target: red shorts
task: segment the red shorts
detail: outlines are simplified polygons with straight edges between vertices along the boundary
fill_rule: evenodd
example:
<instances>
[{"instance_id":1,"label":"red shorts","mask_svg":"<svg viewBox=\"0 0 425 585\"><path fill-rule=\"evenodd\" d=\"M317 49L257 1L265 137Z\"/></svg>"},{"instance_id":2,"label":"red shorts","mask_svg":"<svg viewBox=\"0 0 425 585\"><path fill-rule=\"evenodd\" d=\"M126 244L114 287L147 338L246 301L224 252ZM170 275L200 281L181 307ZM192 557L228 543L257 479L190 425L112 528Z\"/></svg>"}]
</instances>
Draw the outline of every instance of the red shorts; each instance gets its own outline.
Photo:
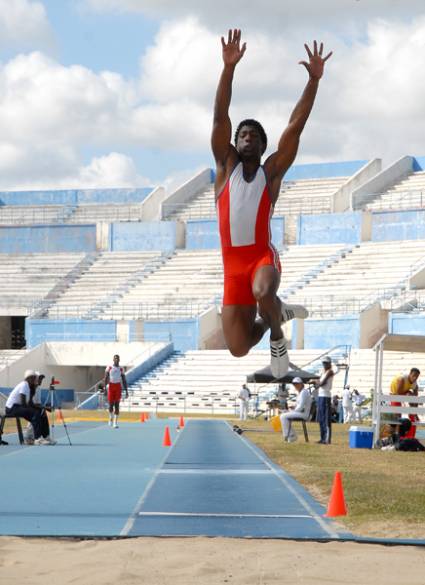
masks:
<instances>
[{"instance_id":1,"label":"red shorts","mask_svg":"<svg viewBox=\"0 0 425 585\"><path fill-rule=\"evenodd\" d=\"M279 255L272 245L260 252L256 246L246 246L227 248L223 248L222 252L224 269L224 290L223 305L256 305L257 303L252 291L253 283L257 271L260 267L269 265L273 266L281 273L281 268Z\"/></svg>"},{"instance_id":2,"label":"red shorts","mask_svg":"<svg viewBox=\"0 0 425 585\"><path fill-rule=\"evenodd\" d=\"M121 395L122 391L121 387L121 383L109 383L108 388L108 401L109 403L118 402L121 400Z\"/></svg>"}]
</instances>

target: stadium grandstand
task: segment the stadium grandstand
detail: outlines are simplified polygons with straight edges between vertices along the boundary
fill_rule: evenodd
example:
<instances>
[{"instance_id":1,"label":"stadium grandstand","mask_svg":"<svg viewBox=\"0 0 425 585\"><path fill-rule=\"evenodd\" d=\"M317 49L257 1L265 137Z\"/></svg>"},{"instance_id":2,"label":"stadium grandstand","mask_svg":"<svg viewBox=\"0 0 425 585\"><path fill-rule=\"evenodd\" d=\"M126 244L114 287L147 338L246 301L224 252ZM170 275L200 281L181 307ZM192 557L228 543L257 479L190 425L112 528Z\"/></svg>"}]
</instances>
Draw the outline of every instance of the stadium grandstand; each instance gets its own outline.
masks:
<instances>
[{"instance_id":1,"label":"stadium grandstand","mask_svg":"<svg viewBox=\"0 0 425 585\"><path fill-rule=\"evenodd\" d=\"M225 349L220 321L223 274L215 213L212 169L203 170L171 194L162 188L0 192L0 389L6 394L19 379L19 372L37 366L63 378L64 400L76 406L98 407L97 384L114 353L120 353L131 380L129 399L122 406L129 411L180 411L230 414L235 411L235 396L248 375L268 364L267 338L263 339L249 355L237 360ZM347 382L368 396L374 385L374 344L386 333L425 334L425 179L425 158L406 156L385 167L379 159L293 166L283 184L272 222L272 239L280 255L283 269L279 295L287 301L305 304L311 313L306 322L293 321L285 328L291 344L291 363L317 371L321 356L331 354L340 367L333 390L339 393ZM413 364L425 371L421 355L392 352L383 381ZM267 399L269 387L253 387L255 393Z\"/></svg>"}]
</instances>

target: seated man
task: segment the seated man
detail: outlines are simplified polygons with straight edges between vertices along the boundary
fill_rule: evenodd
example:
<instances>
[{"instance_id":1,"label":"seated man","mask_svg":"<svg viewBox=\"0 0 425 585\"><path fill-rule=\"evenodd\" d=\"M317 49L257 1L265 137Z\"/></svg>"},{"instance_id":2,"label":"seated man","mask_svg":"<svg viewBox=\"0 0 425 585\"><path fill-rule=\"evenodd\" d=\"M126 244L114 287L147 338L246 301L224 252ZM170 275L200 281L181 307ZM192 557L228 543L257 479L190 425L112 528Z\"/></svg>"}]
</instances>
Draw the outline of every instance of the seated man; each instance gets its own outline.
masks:
<instances>
[{"instance_id":1,"label":"seated man","mask_svg":"<svg viewBox=\"0 0 425 585\"><path fill-rule=\"evenodd\" d=\"M304 387L304 384L301 378L295 377L292 382L293 385L298 393L296 404L293 410L282 413L280 417L284 441L291 442L295 442L297 438L296 434L292 427L291 421L294 419L301 419L308 420L310 413L311 404L312 398L308 389Z\"/></svg>"},{"instance_id":2,"label":"seated man","mask_svg":"<svg viewBox=\"0 0 425 585\"><path fill-rule=\"evenodd\" d=\"M34 431L34 445L52 445L56 443L50 437L49 425L47 417L43 411L31 404L31 389L36 387L38 381L38 377L35 371L31 370L27 370L24 375L24 381L20 382L12 391L7 399L5 409L6 414L23 418L32 424Z\"/></svg>"}]
</instances>

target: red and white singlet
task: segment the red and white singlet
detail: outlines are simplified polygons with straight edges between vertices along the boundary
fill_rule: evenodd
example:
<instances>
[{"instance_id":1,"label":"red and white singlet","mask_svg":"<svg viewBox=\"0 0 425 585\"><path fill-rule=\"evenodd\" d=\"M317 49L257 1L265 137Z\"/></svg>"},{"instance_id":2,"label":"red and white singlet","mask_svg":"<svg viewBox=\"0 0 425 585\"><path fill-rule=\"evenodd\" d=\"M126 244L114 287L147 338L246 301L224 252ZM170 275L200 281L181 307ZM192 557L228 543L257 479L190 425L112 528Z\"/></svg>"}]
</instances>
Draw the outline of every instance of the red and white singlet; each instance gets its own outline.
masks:
<instances>
[{"instance_id":1,"label":"red and white singlet","mask_svg":"<svg viewBox=\"0 0 425 585\"><path fill-rule=\"evenodd\" d=\"M271 242L271 228L270 224L273 208L263 167L259 167L254 179L250 182L245 181L243 174L243 166L241 162L236 166L224 187L217 200L217 211L224 269L224 305L246 305L257 304L252 292L252 286L256 271L260 267L266 265L272 265L280 272L281 268L278 254Z\"/></svg>"}]
</instances>

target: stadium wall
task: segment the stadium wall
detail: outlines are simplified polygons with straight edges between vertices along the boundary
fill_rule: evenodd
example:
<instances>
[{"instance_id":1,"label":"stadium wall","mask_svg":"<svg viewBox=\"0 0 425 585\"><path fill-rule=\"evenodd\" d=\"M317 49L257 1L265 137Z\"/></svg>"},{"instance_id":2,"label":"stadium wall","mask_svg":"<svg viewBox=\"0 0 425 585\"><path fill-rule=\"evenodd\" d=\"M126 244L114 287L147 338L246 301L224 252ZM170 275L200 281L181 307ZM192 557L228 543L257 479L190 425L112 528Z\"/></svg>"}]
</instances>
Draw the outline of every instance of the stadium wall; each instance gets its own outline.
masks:
<instances>
[{"instance_id":1,"label":"stadium wall","mask_svg":"<svg viewBox=\"0 0 425 585\"><path fill-rule=\"evenodd\" d=\"M350 208L354 210L360 209L367 203L374 199L374 195L384 192L389 186L402 177L413 170L414 162L414 157L410 156L404 156L396 161L360 187L352 192Z\"/></svg>"},{"instance_id":2,"label":"stadium wall","mask_svg":"<svg viewBox=\"0 0 425 585\"><path fill-rule=\"evenodd\" d=\"M414 172L425 170L425 156L416 157L418 156L414 157L413 166L413 171L416 171Z\"/></svg>"},{"instance_id":3,"label":"stadium wall","mask_svg":"<svg viewBox=\"0 0 425 585\"><path fill-rule=\"evenodd\" d=\"M391 312L388 317L388 325L389 333L396 334L425 335L425 313L403 313ZM415 351L413 347L411 351Z\"/></svg>"},{"instance_id":4,"label":"stadium wall","mask_svg":"<svg viewBox=\"0 0 425 585\"><path fill-rule=\"evenodd\" d=\"M332 213L344 212L350 209L351 203L351 193L380 172L382 168L382 160L377 158L367 162L364 166L363 166L342 185L332 196Z\"/></svg>"},{"instance_id":5,"label":"stadium wall","mask_svg":"<svg viewBox=\"0 0 425 585\"><path fill-rule=\"evenodd\" d=\"M335 162L323 163L318 163L294 165L289 169L285 176L285 181L289 181L303 179L308 179L351 176L356 173L367 164L368 160L358 160L356 161Z\"/></svg>"},{"instance_id":6,"label":"stadium wall","mask_svg":"<svg viewBox=\"0 0 425 585\"><path fill-rule=\"evenodd\" d=\"M50 319L26 319L25 326L25 335L28 348L32 348L43 342L52 341L108 341L112 342L117 340L117 326L116 321L108 320L101 320L97 321L91 320L69 319L58 320Z\"/></svg>"},{"instance_id":7,"label":"stadium wall","mask_svg":"<svg viewBox=\"0 0 425 585\"><path fill-rule=\"evenodd\" d=\"M61 253L71 253L90 252L95 251L97 246L96 225L35 225L33 226L16 226L0 227L0 253L16 254Z\"/></svg>"},{"instance_id":8,"label":"stadium wall","mask_svg":"<svg viewBox=\"0 0 425 585\"><path fill-rule=\"evenodd\" d=\"M350 345L354 348L359 348L360 344L360 320L359 315L344 315L344 317L329 319L307 319L304 323L304 349L325 349L334 347L338 345Z\"/></svg>"},{"instance_id":9,"label":"stadium wall","mask_svg":"<svg viewBox=\"0 0 425 585\"><path fill-rule=\"evenodd\" d=\"M343 243L346 244L357 244L362 241L363 223L363 216L362 212L351 212L347 213L306 215L302 215L298 217L297 234L297 244L302 245Z\"/></svg>"},{"instance_id":10,"label":"stadium wall","mask_svg":"<svg viewBox=\"0 0 425 585\"><path fill-rule=\"evenodd\" d=\"M131 369L126 372L127 383L131 384L137 381L141 377L146 374L155 367L170 356L174 352L174 347L173 343L168 343L153 353L150 357L142 359L143 360Z\"/></svg>"},{"instance_id":11,"label":"stadium wall","mask_svg":"<svg viewBox=\"0 0 425 585\"><path fill-rule=\"evenodd\" d=\"M104 205L108 203L115 204L133 204L143 202L149 194L154 190L151 186L146 188L128 189L98 189L76 190L54 190L32 191L0 191L0 205L24 205L28 206L45 205L58 205L75 206L87 204L93 205L97 204Z\"/></svg>"},{"instance_id":12,"label":"stadium wall","mask_svg":"<svg viewBox=\"0 0 425 585\"><path fill-rule=\"evenodd\" d=\"M181 222L165 221L159 221L157 222L121 222L111 224L109 234L110 242L109 247L110 251L150 251L154 250L163 251L174 251L174 249L183 247L184 243L184 226Z\"/></svg>"},{"instance_id":13,"label":"stadium wall","mask_svg":"<svg viewBox=\"0 0 425 585\"><path fill-rule=\"evenodd\" d=\"M199 322L197 318L187 319L160 322L148 321L144 321L144 337L145 341L165 341L170 340L173 342L175 350L184 352L190 350L198 349L199 337Z\"/></svg>"},{"instance_id":14,"label":"stadium wall","mask_svg":"<svg viewBox=\"0 0 425 585\"><path fill-rule=\"evenodd\" d=\"M173 208L184 204L191 200L194 195L209 186L215 178L212 169L208 168L200 172L194 177L185 183L170 195L163 200L161 207L161 218L165 219L168 214L172 212Z\"/></svg>"},{"instance_id":15,"label":"stadium wall","mask_svg":"<svg viewBox=\"0 0 425 585\"><path fill-rule=\"evenodd\" d=\"M410 240L421 239L425 239L425 210L402 210L400 211L392 211L374 212L372 215L372 241Z\"/></svg>"},{"instance_id":16,"label":"stadium wall","mask_svg":"<svg viewBox=\"0 0 425 585\"><path fill-rule=\"evenodd\" d=\"M186 224L186 249L220 249L220 240L217 220L213 219L207 219L205 220L188 220ZM271 221L272 239L273 244L280 250L284 244L285 226L285 221L284 217L273 217Z\"/></svg>"}]
</instances>

